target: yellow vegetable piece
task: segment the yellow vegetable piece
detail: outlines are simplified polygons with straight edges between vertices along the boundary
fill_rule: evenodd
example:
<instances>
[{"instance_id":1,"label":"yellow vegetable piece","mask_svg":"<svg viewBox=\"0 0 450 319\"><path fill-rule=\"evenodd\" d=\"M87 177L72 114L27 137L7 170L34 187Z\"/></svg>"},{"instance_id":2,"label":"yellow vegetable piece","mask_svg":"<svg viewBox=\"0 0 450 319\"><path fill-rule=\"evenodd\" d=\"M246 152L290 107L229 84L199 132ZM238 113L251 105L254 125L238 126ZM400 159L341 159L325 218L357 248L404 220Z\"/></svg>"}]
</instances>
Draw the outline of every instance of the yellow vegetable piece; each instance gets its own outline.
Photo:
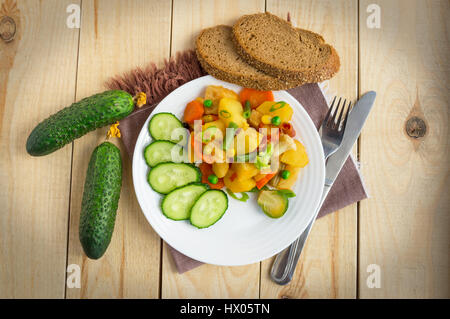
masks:
<instances>
[{"instance_id":1,"label":"yellow vegetable piece","mask_svg":"<svg viewBox=\"0 0 450 319\"><path fill-rule=\"evenodd\" d=\"M241 155L255 151L261 142L263 137L256 129L249 127L249 128L242 130L235 136L234 141L234 147L236 155Z\"/></svg>"},{"instance_id":2,"label":"yellow vegetable piece","mask_svg":"<svg viewBox=\"0 0 450 319\"><path fill-rule=\"evenodd\" d=\"M236 178L240 180L242 180L249 179L258 174L259 170L257 169L253 163L233 163L232 166L233 171L236 172L237 176Z\"/></svg>"},{"instance_id":3,"label":"yellow vegetable piece","mask_svg":"<svg viewBox=\"0 0 450 319\"><path fill-rule=\"evenodd\" d=\"M256 183L252 178L248 179L243 179L241 180L237 178L237 174L233 175L235 174L234 170L230 169L229 169L224 179L225 186L229 189L234 193L246 192L252 190L256 185Z\"/></svg>"},{"instance_id":4,"label":"yellow vegetable piece","mask_svg":"<svg viewBox=\"0 0 450 319\"><path fill-rule=\"evenodd\" d=\"M222 133L222 139L224 135L225 137L225 133L226 127L225 129L225 124L224 122L220 120L216 120L216 121L209 122L204 124L202 128L203 132L204 131L208 128L214 126L218 128Z\"/></svg>"},{"instance_id":5,"label":"yellow vegetable piece","mask_svg":"<svg viewBox=\"0 0 450 319\"><path fill-rule=\"evenodd\" d=\"M219 103L218 114L220 119L224 122L227 128L231 122L235 123L239 128L245 128L249 127L247 120L243 116L243 108L240 102L236 100L229 98L222 98Z\"/></svg>"},{"instance_id":6,"label":"yellow vegetable piece","mask_svg":"<svg viewBox=\"0 0 450 319\"><path fill-rule=\"evenodd\" d=\"M292 166L299 167L304 167L308 164L309 160L306 151L305 147L298 140L294 140L296 145L296 150L289 150L285 152L280 156L280 160L281 162Z\"/></svg>"},{"instance_id":7,"label":"yellow vegetable piece","mask_svg":"<svg viewBox=\"0 0 450 319\"><path fill-rule=\"evenodd\" d=\"M267 101L263 103L256 109L256 110L261 113L272 117L279 116L282 123L284 122L288 122L292 119L293 111L292 107L288 104L282 101L277 102ZM269 123L264 123L267 124L271 124Z\"/></svg>"},{"instance_id":8,"label":"yellow vegetable piece","mask_svg":"<svg viewBox=\"0 0 450 319\"><path fill-rule=\"evenodd\" d=\"M229 157L234 157L235 153L235 152L234 148L229 148L226 152L226 156Z\"/></svg>"},{"instance_id":9,"label":"yellow vegetable piece","mask_svg":"<svg viewBox=\"0 0 450 319\"><path fill-rule=\"evenodd\" d=\"M205 95L205 100L211 100L212 102L212 106L210 107L205 107L205 114L218 114L218 109L220 100L223 98L228 98L236 100L240 100L237 94L233 91L225 88L221 86L215 86L211 85L206 88ZM202 103L203 105L203 100Z\"/></svg>"},{"instance_id":10,"label":"yellow vegetable piece","mask_svg":"<svg viewBox=\"0 0 450 319\"><path fill-rule=\"evenodd\" d=\"M284 189L292 189L292 188L296 181L298 177L299 172L301 171L301 167L296 167L291 165L287 165L284 169L290 172L290 175L288 179L286 179L280 178L278 183L275 188Z\"/></svg>"},{"instance_id":11,"label":"yellow vegetable piece","mask_svg":"<svg viewBox=\"0 0 450 319\"><path fill-rule=\"evenodd\" d=\"M213 163L212 168L212 169L214 173L218 178L222 178L225 176L229 169L229 164L227 163Z\"/></svg>"},{"instance_id":12,"label":"yellow vegetable piece","mask_svg":"<svg viewBox=\"0 0 450 319\"><path fill-rule=\"evenodd\" d=\"M271 124L272 117L269 115L263 115L261 118L261 122L264 124Z\"/></svg>"}]
</instances>

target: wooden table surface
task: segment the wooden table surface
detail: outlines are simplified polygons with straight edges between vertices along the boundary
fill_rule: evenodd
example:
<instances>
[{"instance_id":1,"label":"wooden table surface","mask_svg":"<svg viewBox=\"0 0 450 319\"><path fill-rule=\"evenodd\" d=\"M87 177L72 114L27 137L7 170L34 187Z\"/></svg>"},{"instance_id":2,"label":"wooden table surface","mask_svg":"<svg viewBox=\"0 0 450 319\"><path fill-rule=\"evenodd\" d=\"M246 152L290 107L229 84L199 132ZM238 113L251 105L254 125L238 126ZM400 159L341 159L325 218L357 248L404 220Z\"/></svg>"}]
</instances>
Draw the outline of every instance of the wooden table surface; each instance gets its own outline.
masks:
<instances>
[{"instance_id":1,"label":"wooden table surface","mask_svg":"<svg viewBox=\"0 0 450 319\"><path fill-rule=\"evenodd\" d=\"M15 22L18 30L12 42L0 42L0 297L7 298L373 298L449 298L449 127L449 53L450 1L334 0L231 0L227 1L161 0L0 0L0 17L9 15ZM153 230L141 212L133 191L130 161L124 156L124 181L113 239L104 257L96 261L87 259L82 252L78 237L78 227L82 190L89 157L93 149L105 136L106 128L90 133L51 155L34 159L25 152L25 142L32 128L44 118L75 101L105 89L104 83L110 77L153 61L160 64L178 51L193 47L196 34L203 28L219 24L232 24L240 15L266 11L285 17L289 11L296 25L322 34L337 50L341 58L341 70L329 83L330 90L351 99L356 99L370 89L378 92L375 105L354 152L359 161L370 198L321 219L315 224L292 283L286 286L278 286L269 279L269 272L273 259L241 267L224 267L205 265L182 275L177 273L167 247ZM79 265L81 272L81 288L66 287L67 267L73 264ZM81 8L81 28L69 28L66 22L72 11L71 3ZM379 6L380 10L380 28L372 28L371 15ZM374 277L379 280L379 286L367 285Z\"/></svg>"}]
</instances>

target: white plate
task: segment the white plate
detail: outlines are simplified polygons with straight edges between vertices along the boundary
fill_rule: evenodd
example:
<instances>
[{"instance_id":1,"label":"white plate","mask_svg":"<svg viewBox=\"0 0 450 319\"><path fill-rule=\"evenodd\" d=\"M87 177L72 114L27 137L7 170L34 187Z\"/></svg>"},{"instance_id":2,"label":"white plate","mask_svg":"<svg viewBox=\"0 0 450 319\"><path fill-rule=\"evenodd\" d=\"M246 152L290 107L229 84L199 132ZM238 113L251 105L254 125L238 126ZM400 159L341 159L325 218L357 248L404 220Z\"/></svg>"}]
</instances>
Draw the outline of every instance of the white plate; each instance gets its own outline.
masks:
<instances>
[{"instance_id":1,"label":"white plate","mask_svg":"<svg viewBox=\"0 0 450 319\"><path fill-rule=\"evenodd\" d=\"M146 121L138 137L133 158L133 179L136 195L139 203L145 216L159 236L171 246L180 252L192 258L206 263L220 265L243 265L258 262L274 255L281 251L294 241L307 226L319 204L323 189L325 172L323 148L316 129L312 121L300 103L285 91L274 91L275 101L283 100L292 106L294 110L292 122L297 134L296 139L300 140L305 146L309 157L309 164L305 167L295 185L294 191L297 196L289 200L289 207L284 216L278 219L271 219L262 212L256 202L255 194L250 194L251 198L245 203L235 200L229 196L229 206L227 211L217 223L207 229L197 229L187 221L175 221L167 219L162 213L160 207L161 196L152 190L147 181L147 176L149 169L144 160L143 153L145 146L151 142L151 138L148 132L148 123L151 117ZM162 112L170 112L182 119L184 108L188 102L204 94L205 88L209 85L220 85L238 92L242 89L239 86L218 80L210 76L204 76L179 87L166 97L153 111L152 115Z\"/></svg>"}]
</instances>

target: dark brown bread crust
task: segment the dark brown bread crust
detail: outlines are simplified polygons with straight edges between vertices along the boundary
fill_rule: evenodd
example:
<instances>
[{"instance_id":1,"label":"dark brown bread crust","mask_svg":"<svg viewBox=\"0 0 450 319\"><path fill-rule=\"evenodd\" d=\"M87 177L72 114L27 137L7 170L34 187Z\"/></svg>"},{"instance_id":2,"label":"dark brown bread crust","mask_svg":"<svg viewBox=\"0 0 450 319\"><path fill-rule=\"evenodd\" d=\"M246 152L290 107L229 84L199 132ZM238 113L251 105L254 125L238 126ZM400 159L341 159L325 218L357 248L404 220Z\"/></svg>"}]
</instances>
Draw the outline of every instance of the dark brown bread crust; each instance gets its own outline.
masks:
<instances>
[{"instance_id":1,"label":"dark brown bread crust","mask_svg":"<svg viewBox=\"0 0 450 319\"><path fill-rule=\"evenodd\" d=\"M204 70L218 79L237 84L241 86L261 90L283 90L299 86L305 83L297 79L291 80L285 80L270 76L256 69L249 65L239 57L232 42L232 31L230 26L218 26L202 30L196 41L196 52L198 59Z\"/></svg>"},{"instance_id":2,"label":"dark brown bread crust","mask_svg":"<svg viewBox=\"0 0 450 319\"><path fill-rule=\"evenodd\" d=\"M238 53L247 63L264 72L285 81L298 80L303 83L311 83L320 82L329 79L339 70L340 64L339 57L335 49L331 46L325 43L324 38L313 32L305 30L293 28L290 23L275 16L269 13L259 13L261 14L248 15L241 17L236 23L233 28L233 41ZM273 33L268 32L265 38L261 40L261 35L265 29L280 29L284 34L277 34L276 38L269 39L273 43L277 41L284 41L284 55L276 50L267 59L267 55L271 47L264 44L270 36L275 37ZM305 48L310 49L310 53L314 57L319 54L324 57L319 63L315 63L311 58L311 65L299 66L298 60L302 59L309 60L309 57L304 55ZM291 52L297 50L297 58ZM267 51L262 54L257 54L263 49ZM249 32L246 28L250 28L254 33ZM286 64L281 65L280 61ZM262 56L266 55L266 59Z\"/></svg>"}]
</instances>

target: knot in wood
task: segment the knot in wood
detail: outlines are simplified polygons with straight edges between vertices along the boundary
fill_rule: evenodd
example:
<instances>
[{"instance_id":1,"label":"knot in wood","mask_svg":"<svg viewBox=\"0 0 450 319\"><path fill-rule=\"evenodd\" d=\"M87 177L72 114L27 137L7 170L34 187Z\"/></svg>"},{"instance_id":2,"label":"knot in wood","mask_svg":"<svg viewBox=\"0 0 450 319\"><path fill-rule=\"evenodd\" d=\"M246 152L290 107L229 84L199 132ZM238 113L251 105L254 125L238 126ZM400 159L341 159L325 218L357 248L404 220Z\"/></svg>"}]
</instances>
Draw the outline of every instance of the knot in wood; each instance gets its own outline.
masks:
<instances>
[{"instance_id":1,"label":"knot in wood","mask_svg":"<svg viewBox=\"0 0 450 319\"><path fill-rule=\"evenodd\" d=\"M13 18L12 18L8 16L3 16L0 20L0 37L3 41L7 42L11 42L14 38L16 33L16 24Z\"/></svg>"},{"instance_id":2,"label":"knot in wood","mask_svg":"<svg viewBox=\"0 0 450 319\"><path fill-rule=\"evenodd\" d=\"M416 116L413 116L407 120L405 127L406 132L408 136L417 139L423 137L426 133L427 128L424 120Z\"/></svg>"}]
</instances>

